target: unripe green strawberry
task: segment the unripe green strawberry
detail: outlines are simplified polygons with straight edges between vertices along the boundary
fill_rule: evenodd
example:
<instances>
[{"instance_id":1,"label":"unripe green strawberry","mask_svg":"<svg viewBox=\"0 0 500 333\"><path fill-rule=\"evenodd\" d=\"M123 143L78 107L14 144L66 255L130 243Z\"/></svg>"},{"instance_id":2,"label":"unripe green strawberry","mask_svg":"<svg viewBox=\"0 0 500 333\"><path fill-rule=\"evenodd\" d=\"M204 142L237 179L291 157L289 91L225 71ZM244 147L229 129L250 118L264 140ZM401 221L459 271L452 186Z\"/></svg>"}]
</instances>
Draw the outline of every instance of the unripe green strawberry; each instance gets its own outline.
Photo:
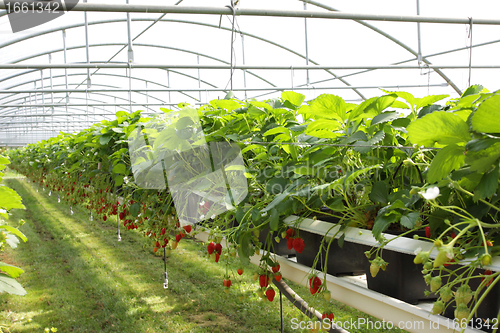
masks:
<instances>
[{"instance_id":1,"label":"unripe green strawberry","mask_svg":"<svg viewBox=\"0 0 500 333\"><path fill-rule=\"evenodd\" d=\"M439 248L439 251L437 256L434 262L433 266L436 268L441 266L447 262L453 259L454 256L452 247L448 245Z\"/></svg>"},{"instance_id":2,"label":"unripe green strawberry","mask_svg":"<svg viewBox=\"0 0 500 333\"><path fill-rule=\"evenodd\" d=\"M434 315L441 314L443 312L444 308L444 303L441 301L436 301L433 306L432 310L432 314Z\"/></svg>"},{"instance_id":3,"label":"unripe green strawberry","mask_svg":"<svg viewBox=\"0 0 500 333\"><path fill-rule=\"evenodd\" d=\"M492 259L490 254L484 254L481 259L481 264L484 266L489 265L491 263L491 259Z\"/></svg>"},{"instance_id":4,"label":"unripe green strawberry","mask_svg":"<svg viewBox=\"0 0 500 333\"><path fill-rule=\"evenodd\" d=\"M434 241L434 245L438 248L441 248L439 247L443 246L443 242L439 239Z\"/></svg>"},{"instance_id":5,"label":"unripe green strawberry","mask_svg":"<svg viewBox=\"0 0 500 333\"><path fill-rule=\"evenodd\" d=\"M457 290L455 294L455 301L458 305L462 304L466 305L471 301L472 297L472 293L471 288L467 285L461 285Z\"/></svg>"},{"instance_id":6,"label":"unripe green strawberry","mask_svg":"<svg viewBox=\"0 0 500 333\"><path fill-rule=\"evenodd\" d=\"M432 269L433 265L433 263L429 261L428 261L424 264L423 268L427 270L428 270Z\"/></svg>"},{"instance_id":7,"label":"unripe green strawberry","mask_svg":"<svg viewBox=\"0 0 500 333\"><path fill-rule=\"evenodd\" d=\"M432 277L430 273L426 275L425 274L424 279L426 284L429 285L431 283Z\"/></svg>"},{"instance_id":8,"label":"unripe green strawberry","mask_svg":"<svg viewBox=\"0 0 500 333\"><path fill-rule=\"evenodd\" d=\"M429 252L423 251L421 251L415 256L414 261L415 264L424 264L428 261L429 257Z\"/></svg>"},{"instance_id":9,"label":"unripe green strawberry","mask_svg":"<svg viewBox=\"0 0 500 333\"><path fill-rule=\"evenodd\" d=\"M445 287L441 288L440 293L441 300L446 303L450 301L453 296L453 294L451 288L448 286L443 286Z\"/></svg>"},{"instance_id":10,"label":"unripe green strawberry","mask_svg":"<svg viewBox=\"0 0 500 333\"><path fill-rule=\"evenodd\" d=\"M431 292L435 292L441 287L442 283L441 277L440 276L436 276L432 278L430 283L431 291Z\"/></svg>"},{"instance_id":11,"label":"unripe green strawberry","mask_svg":"<svg viewBox=\"0 0 500 333\"><path fill-rule=\"evenodd\" d=\"M459 304L455 310L454 313L455 317L460 325L466 322L469 315L469 310L466 304Z\"/></svg>"},{"instance_id":12,"label":"unripe green strawberry","mask_svg":"<svg viewBox=\"0 0 500 333\"><path fill-rule=\"evenodd\" d=\"M377 273L378 274L380 267L376 261L377 260L373 260L370 266L370 272L372 276L372 277L376 277Z\"/></svg>"}]
</instances>

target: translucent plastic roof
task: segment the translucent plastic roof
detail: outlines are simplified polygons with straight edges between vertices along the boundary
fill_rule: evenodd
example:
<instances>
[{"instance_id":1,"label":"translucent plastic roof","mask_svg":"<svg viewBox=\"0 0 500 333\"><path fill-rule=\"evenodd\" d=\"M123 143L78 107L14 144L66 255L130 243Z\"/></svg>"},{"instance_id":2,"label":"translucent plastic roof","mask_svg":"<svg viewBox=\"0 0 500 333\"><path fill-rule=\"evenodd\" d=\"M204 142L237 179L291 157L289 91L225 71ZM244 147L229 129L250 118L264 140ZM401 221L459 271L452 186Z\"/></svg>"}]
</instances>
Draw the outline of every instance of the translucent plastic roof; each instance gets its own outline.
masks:
<instances>
[{"instance_id":1,"label":"translucent plastic roof","mask_svg":"<svg viewBox=\"0 0 500 333\"><path fill-rule=\"evenodd\" d=\"M156 112L162 107L175 108L178 103L203 104L213 99L222 98L232 89L237 98L267 99L278 96L284 90L297 90L311 99L322 93L336 94L351 102L358 102L384 93L379 89L408 91L418 97L430 94L448 94L452 97L458 96L471 84L481 84L492 91L500 88L496 78L499 73L497 57L500 53L500 25L482 23L483 18L495 20L500 8L498 1L469 2L354 0L350 1L266 0L241 0L234 8L236 14L251 9L273 10L292 14L298 12L325 13L338 11L351 14L380 15L378 20L361 20L330 18L241 15L233 15L177 13L129 13L130 25L125 12L82 12L77 9L86 4L81 1L75 9L47 23L13 34L7 13L0 14L0 145L21 145L56 135L61 131L77 131L103 119L111 119L117 110ZM227 13L232 3L228 0L161 0L99 1L89 0L88 4L110 4L124 8L135 5L152 8L174 6L189 10L209 7ZM418 15L442 21L445 17L461 19L462 23L418 23L411 19ZM393 16L411 17L405 22L388 21ZM90 63L94 68L78 66ZM17 68L9 68L9 64L18 64ZM402 68L389 68L394 65L406 66Z\"/></svg>"}]
</instances>

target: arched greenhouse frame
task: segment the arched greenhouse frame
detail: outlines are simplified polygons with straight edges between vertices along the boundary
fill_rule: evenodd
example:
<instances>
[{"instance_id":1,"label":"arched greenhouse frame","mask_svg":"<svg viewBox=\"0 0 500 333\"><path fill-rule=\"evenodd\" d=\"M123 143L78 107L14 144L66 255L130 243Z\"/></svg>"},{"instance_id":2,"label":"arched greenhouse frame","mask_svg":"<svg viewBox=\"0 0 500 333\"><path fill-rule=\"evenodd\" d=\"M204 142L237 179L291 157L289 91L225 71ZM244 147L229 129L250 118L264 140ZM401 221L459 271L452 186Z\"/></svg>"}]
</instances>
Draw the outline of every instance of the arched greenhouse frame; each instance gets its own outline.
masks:
<instances>
[{"instance_id":1,"label":"arched greenhouse frame","mask_svg":"<svg viewBox=\"0 0 500 333\"><path fill-rule=\"evenodd\" d=\"M169 288L167 253L176 249L184 236L202 241L211 261L233 256L245 269L256 269L261 299L274 299L275 289L314 323L329 318L328 305L331 298L374 317L409 332L454 332L492 332L500 317L500 249L495 242L500 242L500 93L496 76L500 71L496 55L500 54L500 20L493 15L499 5L491 0L476 5L461 1L452 5L425 1L355 1L334 3L326 0L224 1L173 0L169 1L51 1L63 11L43 19L30 6L43 1L4 1L0 6L0 144L8 171L26 178L23 186L39 195L56 194L73 209L82 209L94 219L116 226L117 242L128 235L123 229L134 231L153 241L154 254L163 256L164 288ZM356 332L338 318L329 332ZM292 330L293 323L280 312L281 331ZM22 206L0 201L4 214ZM307 288L306 296L287 285L287 280ZM23 241L22 227L4 230ZM222 283L228 292L232 284L227 272ZM4 271L8 279L19 276Z\"/></svg>"}]
</instances>

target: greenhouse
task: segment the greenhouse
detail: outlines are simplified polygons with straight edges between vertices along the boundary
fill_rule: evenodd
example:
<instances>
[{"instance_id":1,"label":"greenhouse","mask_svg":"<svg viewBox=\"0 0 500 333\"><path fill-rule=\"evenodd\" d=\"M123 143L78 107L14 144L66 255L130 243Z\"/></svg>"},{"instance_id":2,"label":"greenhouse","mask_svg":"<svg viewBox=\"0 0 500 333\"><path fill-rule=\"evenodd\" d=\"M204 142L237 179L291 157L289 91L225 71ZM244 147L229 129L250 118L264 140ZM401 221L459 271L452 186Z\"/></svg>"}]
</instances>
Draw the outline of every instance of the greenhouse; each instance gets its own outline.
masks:
<instances>
[{"instance_id":1,"label":"greenhouse","mask_svg":"<svg viewBox=\"0 0 500 333\"><path fill-rule=\"evenodd\" d=\"M496 332L500 316L500 89L495 76L500 73L500 19L496 18L500 5L496 1L471 2L390 1L262 0L82 1L77 0L31 1L4 0L0 6L0 327L2 332Z\"/></svg>"}]
</instances>

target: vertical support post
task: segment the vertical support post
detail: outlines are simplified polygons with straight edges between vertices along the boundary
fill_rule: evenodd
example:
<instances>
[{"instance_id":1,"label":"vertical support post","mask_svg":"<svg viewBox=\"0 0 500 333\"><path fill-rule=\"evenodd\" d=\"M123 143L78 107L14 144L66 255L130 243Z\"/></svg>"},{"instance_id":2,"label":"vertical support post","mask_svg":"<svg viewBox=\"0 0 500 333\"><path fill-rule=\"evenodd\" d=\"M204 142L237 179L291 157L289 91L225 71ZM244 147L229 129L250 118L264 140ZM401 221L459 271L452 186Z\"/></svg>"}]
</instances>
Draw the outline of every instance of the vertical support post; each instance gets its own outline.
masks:
<instances>
[{"instance_id":1,"label":"vertical support post","mask_svg":"<svg viewBox=\"0 0 500 333\"><path fill-rule=\"evenodd\" d=\"M417 22L417 26L418 44L418 53L417 58L419 65L422 61L422 57L421 44L421 35L420 26L420 22ZM419 0L416 0L417 10L417 15L420 15L420 11Z\"/></svg>"},{"instance_id":2,"label":"vertical support post","mask_svg":"<svg viewBox=\"0 0 500 333\"><path fill-rule=\"evenodd\" d=\"M131 86L132 85L131 72L132 68L131 67L131 63L129 62L128 72L129 86L129 93L128 91L129 99L129 107L130 111L128 112L132 113L133 112L132 107L132 103L131 99L132 95Z\"/></svg>"},{"instance_id":3,"label":"vertical support post","mask_svg":"<svg viewBox=\"0 0 500 333\"><path fill-rule=\"evenodd\" d=\"M43 91L44 89L44 82L43 69L40 70L41 80L41 86L42 94L41 92L42 102L42 119L44 123L46 121L45 114L45 100L44 95L45 95ZM45 125L43 128L44 128L43 132L47 133ZM49 137L45 138L43 137L43 133L42 135L42 139L46 139Z\"/></svg>"},{"instance_id":4,"label":"vertical support post","mask_svg":"<svg viewBox=\"0 0 500 333\"><path fill-rule=\"evenodd\" d=\"M471 17L468 19L470 20L469 37L469 73L468 84L469 88L471 84L471 74L472 56L472 34L473 22L473 18Z\"/></svg>"},{"instance_id":5,"label":"vertical support post","mask_svg":"<svg viewBox=\"0 0 500 333\"><path fill-rule=\"evenodd\" d=\"M67 57L66 38L66 32L63 28L62 32L63 40L63 46L64 62L66 65L67 61ZM67 118L69 114L68 112L69 94L70 93L66 92L66 116ZM68 89L68 77L67 68L65 68L65 85L67 91ZM66 123L68 124L69 120L68 118Z\"/></svg>"},{"instance_id":6,"label":"vertical support post","mask_svg":"<svg viewBox=\"0 0 500 333\"><path fill-rule=\"evenodd\" d=\"M118 242L122 241L121 240L120 230L120 226L119 215L117 215L117 232Z\"/></svg>"},{"instance_id":7,"label":"vertical support post","mask_svg":"<svg viewBox=\"0 0 500 333\"><path fill-rule=\"evenodd\" d=\"M50 86L52 91L51 94L51 100L52 108L51 106L52 114L52 119L51 123L52 127L51 131L53 136L55 134L54 127L54 115L53 117L54 111L54 98L53 87L53 83L52 68L49 69L50 81ZM52 57L50 53L49 55L49 64L53 63L52 62Z\"/></svg>"},{"instance_id":8,"label":"vertical support post","mask_svg":"<svg viewBox=\"0 0 500 333\"><path fill-rule=\"evenodd\" d=\"M86 120L88 124L89 122L89 104L88 102L89 94L87 89L85 93L86 103Z\"/></svg>"},{"instance_id":9,"label":"vertical support post","mask_svg":"<svg viewBox=\"0 0 500 333\"><path fill-rule=\"evenodd\" d=\"M128 59L129 63L132 63L134 60L133 48L132 44L131 27L131 22L130 13L127 12L127 24L128 42ZM129 4L129 0L127 0L126 3Z\"/></svg>"},{"instance_id":10,"label":"vertical support post","mask_svg":"<svg viewBox=\"0 0 500 333\"><path fill-rule=\"evenodd\" d=\"M199 102L201 102L201 80L200 73L200 69L198 66L198 80L199 96ZM200 62L200 57L198 53L197 55L197 63L199 66Z\"/></svg>"},{"instance_id":11,"label":"vertical support post","mask_svg":"<svg viewBox=\"0 0 500 333\"><path fill-rule=\"evenodd\" d=\"M164 289L168 289L168 275L166 265L166 247L164 247L164 286L163 284Z\"/></svg>"},{"instance_id":12,"label":"vertical support post","mask_svg":"<svg viewBox=\"0 0 500 333\"><path fill-rule=\"evenodd\" d=\"M85 31L86 51L86 56L87 64L91 63L90 62L89 51L89 47L88 28L88 24L87 13L85 10L84 15ZM89 88L91 87L90 68L87 68L87 88ZM82 1L85 3L87 3L87 0Z\"/></svg>"},{"instance_id":13,"label":"vertical support post","mask_svg":"<svg viewBox=\"0 0 500 333\"><path fill-rule=\"evenodd\" d=\"M283 305L282 294L281 290L279 291L280 295L280 310L281 326L281 333L284 333L284 329L283 312Z\"/></svg>"},{"instance_id":14,"label":"vertical support post","mask_svg":"<svg viewBox=\"0 0 500 333\"><path fill-rule=\"evenodd\" d=\"M169 99L169 103L171 103L171 94L170 87L171 89L170 82L170 72L171 71L167 70L167 85L169 89L168 93Z\"/></svg>"},{"instance_id":15,"label":"vertical support post","mask_svg":"<svg viewBox=\"0 0 500 333\"><path fill-rule=\"evenodd\" d=\"M245 56L244 39L244 35L242 34L240 34L242 45L242 60L244 66L245 64ZM247 71L245 68L243 71L243 76L245 92L245 101L247 98L247 92L246 87L247 89L246 80L246 75Z\"/></svg>"},{"instance_id":16,"label":"vertical support post","mask_svg":"<svg viewBox=\"0 0 500 333\"><path fill-rule=\"evenodd\" d=\"M33 94L29 93L29 98L30 110L30 114L33 115L32 102L32 95ZM34 124L30 124L29 126L31 126L31 141L34 142L33 139L34 139L33 132L34 132L32 127L33 125ZM36 81L35 83L35 88L36 86ZM27 131L28 129L28 125L27 125ZM25 122L28 124L28 122L28 121Z\"/></svg>"},{"instance_id":17,"label":"vertical support post","mask_svg":"<svg viewBox=\"0 0 500 333\"><path fill-rule=\"evenodd\" d=\"M308 44L308 35L307 22L307 18L304 18L305 36L305 47L306 61L306 65L309 65L309 61ZM306 81L306 82L309 87L310 81L309 74L309 70L306 70L306 76L307 74ZM304 1L304 10L307 10L307 5Z\"/></svg>"},{"instance_id":18,"label":"vertical support post","mask_svg":"<svg viewBox=\"0 0 500 333\"><path fill-rule=\"evenodd\" d=\"M149 107L149 103L148 99L149 99L148 87L148 83L149 82L145 81L146 95L146 108L148 111Z\"/></svg>"}]
</instances>

